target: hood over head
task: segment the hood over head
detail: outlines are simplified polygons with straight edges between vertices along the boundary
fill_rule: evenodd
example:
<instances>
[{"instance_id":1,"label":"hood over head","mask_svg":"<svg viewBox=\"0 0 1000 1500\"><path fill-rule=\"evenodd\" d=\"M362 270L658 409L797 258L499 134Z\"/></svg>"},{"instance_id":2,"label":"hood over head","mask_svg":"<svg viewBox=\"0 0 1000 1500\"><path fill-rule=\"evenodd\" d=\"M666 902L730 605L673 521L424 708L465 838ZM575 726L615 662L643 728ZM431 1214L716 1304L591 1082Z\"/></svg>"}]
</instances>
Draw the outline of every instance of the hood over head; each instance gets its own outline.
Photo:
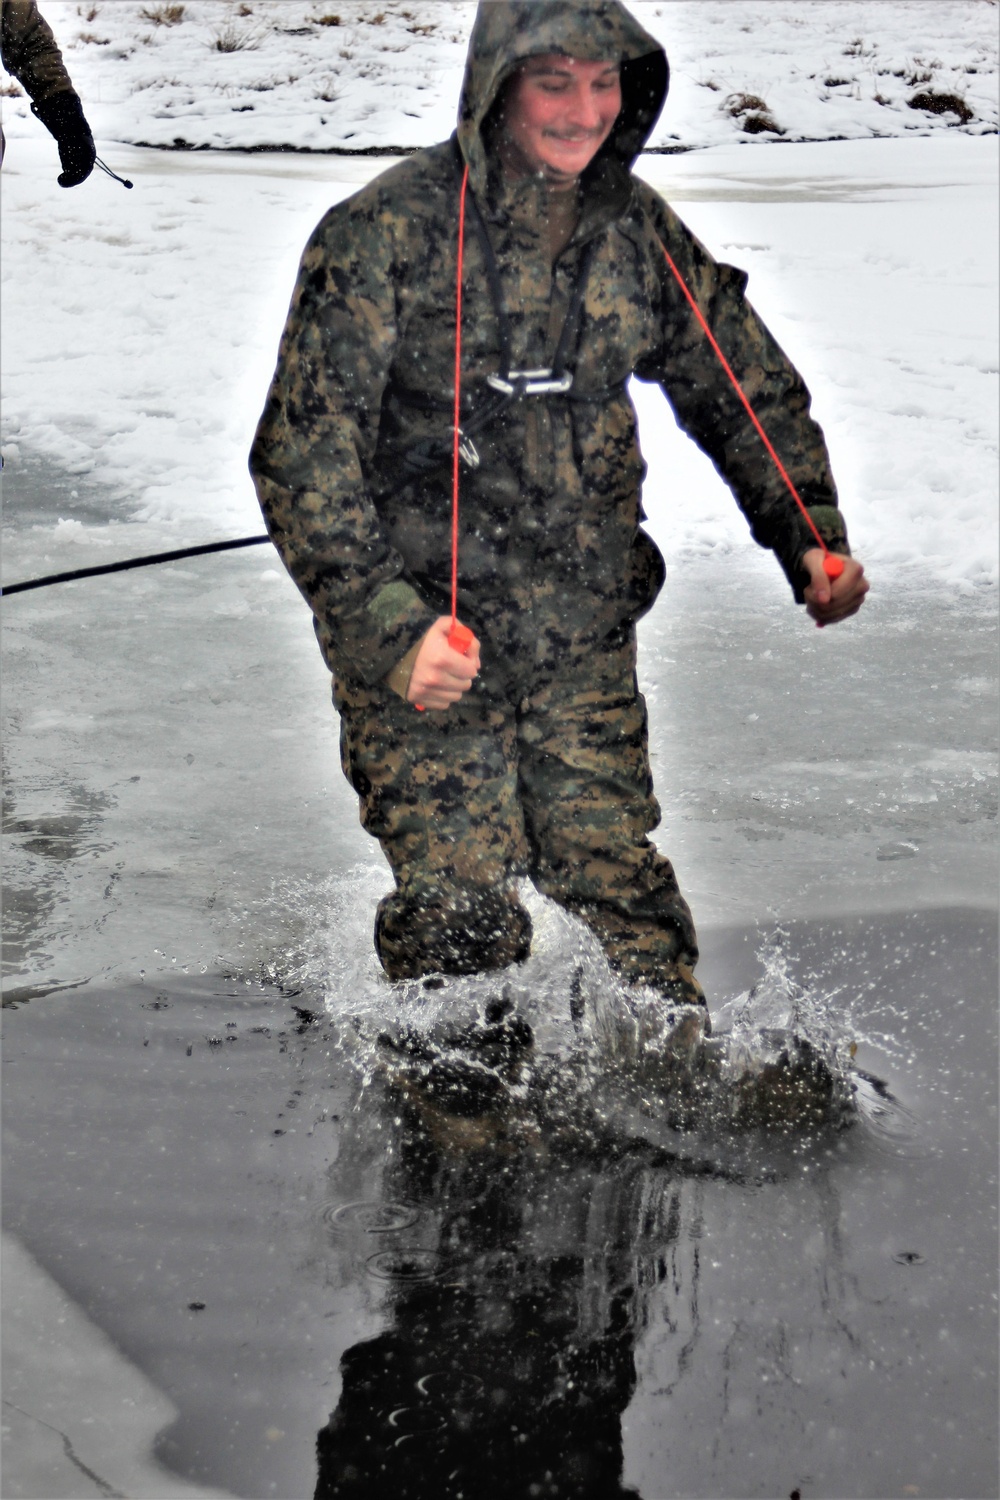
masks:
<instances>
[{"instance_id":1,"label":"hood over head","mask_svg":"<svg viewBox=\"0 0 1000 1500\"><path fill-rule=\"evenodd\" d=\"M589 61L619 60L621 67L622 111L597 158L616 158L627 171L642 149L662 108L668 90L669 70L664 50L618 0L480 0L470 41L459 111L458 139L475 191L484 188L487 178L486 148L481 130L504 85L523 61L532 56L557 53Z\"/></svg>"}]
</instances>

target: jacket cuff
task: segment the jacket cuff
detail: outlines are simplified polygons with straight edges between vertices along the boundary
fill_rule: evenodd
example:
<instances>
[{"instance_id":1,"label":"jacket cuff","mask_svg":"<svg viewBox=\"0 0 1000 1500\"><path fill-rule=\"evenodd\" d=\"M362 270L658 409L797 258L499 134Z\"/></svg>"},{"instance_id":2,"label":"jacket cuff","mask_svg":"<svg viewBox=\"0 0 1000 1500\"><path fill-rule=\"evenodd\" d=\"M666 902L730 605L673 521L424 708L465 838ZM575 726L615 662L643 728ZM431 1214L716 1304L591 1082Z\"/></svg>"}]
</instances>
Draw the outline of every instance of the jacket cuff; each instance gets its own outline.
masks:
<instances>
[{"instance_id":1,"label":"jacket cuff","mask_svg":"<svg viewBox=\"0 0 1000 1500\"><path fill-rule=\"evenodd\" d=\"M397 695L405 700L415 664L418 655L422 644L422 638L415 643L401 660L391 670L384 678L385 685Z\"/></svg>"},{"instance_id":2,"label":"jacket cuff","mask_svg":"<svg viewBox=\"0 0 1000 1500\"><path fill-rule=\"evenodd\" d=\"M336 633L337 655L343 655L351 669L372 685L384 680L420 640L438 616L424 602L414 587L403 579L397 578L384 585L373 594L363 609Z\"/></svg>"},{"instance_id":3,"label":"jacket cuff","mask_svg":"<svg viewBox=\"0 0 1000 1500\"><path fill-rule=\"evenodd\" d=\"M804 591L810 581L809 575L802 566L802 558L807 551L817 546L816 538L804 519L798 515L794 535L789 538L788 544L775 551L792 589L796 603L804 604ZM836 505L807 506L808 515L829 551L847 556L851 554L844 517Z\"/></svg>"}]
</instances>

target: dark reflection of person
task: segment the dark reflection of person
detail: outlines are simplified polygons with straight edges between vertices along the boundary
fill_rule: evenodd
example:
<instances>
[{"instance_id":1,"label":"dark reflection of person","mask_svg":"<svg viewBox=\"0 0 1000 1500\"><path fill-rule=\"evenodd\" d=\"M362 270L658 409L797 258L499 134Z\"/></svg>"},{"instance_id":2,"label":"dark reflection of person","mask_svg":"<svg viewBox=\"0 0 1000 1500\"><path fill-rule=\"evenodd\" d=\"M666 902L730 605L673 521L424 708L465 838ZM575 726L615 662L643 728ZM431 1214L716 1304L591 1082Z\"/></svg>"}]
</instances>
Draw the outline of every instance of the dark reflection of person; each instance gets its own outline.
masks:
<instances>
[{"instance_id":1,"label":"dark reflection of person","mask_svg":"<svg viewBox=\"0 0 1000 1500\"><path fill-rule=\"evenodd\" d=\"M570 1151L480 1151L461 1159L412 1130L389 1147L394 1163L383 1186L390 1197L420 1204L420 1219L374 1258L389 1273L395 1264L400 1281L392 1296L392 1326L343 1355L341 1400L318 1439L319 1475L315 1499L508 1500L561 1496L584 1500L638 1500L637 1492L623 1484L621 1417L635 1389L634 1344L646 1321L650 1294L669 1280L674 1336L689 1349L697 1336L696 1279L692 1228L696 1187L673 1167L621 1156L592 1159Z\"/></svg>"},{"instance_id":2,"label":"dark reflection of person","mask_svg":"<svg viewBox=\"0 0 1000 1500\"><path fill-rule=\"evenodd\" d=\"M74 88L51 29L39 12L34 0L3 0L0 12L0 48L4 69L20 82L32 100L31 110L57 142L62 170L57 179L63 188L81 184L92 172L96 158L94 142L80 99Z\"/></svg>"}]
</instances>

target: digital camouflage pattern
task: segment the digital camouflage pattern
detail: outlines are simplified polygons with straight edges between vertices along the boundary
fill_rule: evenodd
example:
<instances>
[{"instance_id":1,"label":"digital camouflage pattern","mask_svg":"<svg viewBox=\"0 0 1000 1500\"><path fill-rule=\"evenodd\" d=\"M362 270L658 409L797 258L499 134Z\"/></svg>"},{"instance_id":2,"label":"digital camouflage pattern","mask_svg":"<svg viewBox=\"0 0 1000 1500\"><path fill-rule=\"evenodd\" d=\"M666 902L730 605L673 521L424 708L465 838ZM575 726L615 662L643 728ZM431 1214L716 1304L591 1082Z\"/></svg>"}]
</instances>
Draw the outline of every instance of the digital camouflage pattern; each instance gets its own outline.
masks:
<instances>
[{"instance_id":1,"label":"digital camouflage pattern","mask_svg":"<svg viewBox=\"0 0 1000 1500\"><path fill-rule=\"evenodd\" d=\"M360 796L363 825L382 842L398 885L380 907L376 928L379 955L390 977L502 967L527 955L531 932L529 916L517 900L511 877L527 874L540 891L583 918L599 938L614 968L629 980L659 986L669 972L676 998L698 1000L697 989L681 995L673 967L698 959L694 926L671 866L646 837L661 819L649 769L645 704L636 686L634 632L630 627L595 652L579 655L554 668L513 673L500 697L476 689L446 711L420 715L383 685L336 682L344 771Z\"/></svg>"},{"instance_id":2,"label":"digital camouflage pattern","mask_svg":"<svg viewBox=\"0 0 1000 1500\"><path fill-rule=\"evenodd\" d=\"M645 838L656 822L634 678L613 709L597 688L583 742L606 741L589 788L558 723L532 769L528 723L519 706L567 676L587 701L587 674L633 670L632 623L650 607L663 581L663 559L640 525L643 465L625 382L631 374L660 383L679 420L726 478L759 543L774 550L801 600L801 556L814 542L664 261L666 244L829 545L847 551L823 434L809 415L809 392L744 297L746 274L714 260L663 200L629 173L666 97L667 65L662 49L618 3L494 0L481 6L473 29L456 138L406 159L325 215L306 248L251 466L270 535L314 613L320 643L332 672L366 827L382 839L402 889L423 875L427 857L401 811L392 831L380 822L390 783L410 786L399 806L427 794L449 841L491 878L485 885L454 862L449 877L495 890L500 871L529 870L539 887L582 913L628 970L626 951L658 901L665 946L697 956L689 919L669 867ZM481 466L462 470L458 615L482 641L482 672L466 702L444 714L417 715L383 680L450 604L450 464L415 475L411 453L450 442L459 189L463 162L496 255L516 369L550 368L585 251L593 257L572 355L573 386L569 396L515 399L475 437ZM543 178L501 179L490 146L490 116L505 83L525 57L548 52L622 61L623 108L612 134L581 180L580 222L553 266L549 250L547 189ZM468 422L490 394L485 378L500 368L499 326L482 245L467 223L463 290L461 410ZM539 809L550 794L602 858L572 854L568 876L550 851L562 835ZM475 755L458 741L481 714ZM447 819L468 819L478 853ZM554 794L545 777L564 773L571 790Z\"/></svg>"},{"instance_id":3,"label":"digital camouflage pattern","mask_svg":"<svg viewBox=\"0 0 1000 1500\"><path fill-rule=\"evenodd\" d=\"M0 11L0 49L4 68L21 82L34 102L43 103L60 93L75 92L51 29L38 11L35 0L2 0Z\"/></svg>"},{"instance_id":4,"label":"digital camouflage pattern","mask_svg":"<svg viewBox=\"0 0 1000 1500\"><path fill-rule=\"evenodd\" d=\"M403 456L423 440L447 438L453 377L455 276L460 152L495 246L512 327L516 367L549 365L585 243L599 238L578 338L574 400L520 401L477 441L482 467L463 471L459 612L498 656L534 643L540 618L562 622L559 637L571 639L596 621L611 627L649 607L663 574L660 559L638 525L641 464L631 403L619 386L631 372L661 382L683 426L713 458L746 512L758 542L773 547L792 578L811 537L666 267L658 236L679 265L804 498L837 537L836 494L821 432L808 416L809 393L744 298L745 274L715 262L658 196L627 173L627 163L660 110L667 72L660 47L616 4L483 5L472 38L457 141L419 152L326 214L307 247L280 352L277 372L253 451L252 467L269 529L314 612L332 669L379 681L446 606L450 565L450 473L413 483ZM614 134L587 175L581 223L553 271L547 254L547 193L541 179L501 184L491 172L481 129L497 91L522 56L557 45L575 55L593 55L596 36L613 56L661 59L659 93L647 107L625 110L641 124ZM463 318L463 404L469 412L484 400L485 376L498 368L498 330L480 245L467 226Z\"/></svg>"}]
</instances>

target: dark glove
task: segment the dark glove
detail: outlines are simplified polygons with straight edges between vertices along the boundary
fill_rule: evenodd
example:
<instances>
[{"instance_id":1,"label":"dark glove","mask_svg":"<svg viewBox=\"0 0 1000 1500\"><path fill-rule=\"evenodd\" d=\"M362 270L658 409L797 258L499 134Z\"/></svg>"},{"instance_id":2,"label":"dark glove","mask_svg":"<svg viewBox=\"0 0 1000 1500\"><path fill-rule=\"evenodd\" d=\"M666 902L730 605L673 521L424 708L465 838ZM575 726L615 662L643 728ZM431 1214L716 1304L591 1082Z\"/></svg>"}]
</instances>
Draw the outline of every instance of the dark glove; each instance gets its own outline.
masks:
<instances>
[{"instance_id":1,"label":"dark glove","mask_svg":"<svg viewBox=\"0 0 1000 1500\"><path fill-rule=\"evenodd\" d=\"M82 183L93 170L96 154L92 133L84 115L80 99L75 92L63 91L40 103L32 103L31 110L56 140L63 170L57 178L62 187L71 187Z\"/></svg>"}]
</instances>

